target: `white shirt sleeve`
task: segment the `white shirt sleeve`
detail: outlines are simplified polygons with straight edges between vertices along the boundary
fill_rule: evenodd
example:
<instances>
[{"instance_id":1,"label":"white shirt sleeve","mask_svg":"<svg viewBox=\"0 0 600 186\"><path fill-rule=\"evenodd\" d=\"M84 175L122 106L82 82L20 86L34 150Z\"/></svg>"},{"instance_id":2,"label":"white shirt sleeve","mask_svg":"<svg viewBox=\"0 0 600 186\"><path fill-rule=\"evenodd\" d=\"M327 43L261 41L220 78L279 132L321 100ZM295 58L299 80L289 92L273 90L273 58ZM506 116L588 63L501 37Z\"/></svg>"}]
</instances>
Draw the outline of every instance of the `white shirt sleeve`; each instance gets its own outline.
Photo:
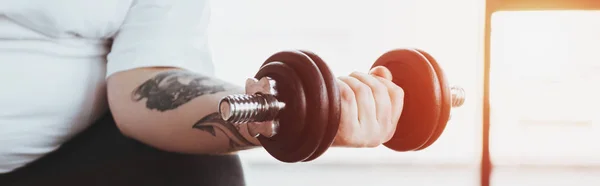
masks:
<instances>
[{"instance_id":1,"label":"white shirt sleeve","mask_svg":"<svg viewBox=\"0 0 600 186\"><path fill-rule=\"evenodd\" d=\"M208 41L208 28L210 12L208 0L134 0L128 13L113 42L111 50L107 57L107 77L117 72L144 67L174 67L181 68L206 75L213 75L214 71Z\"/></svg>"}]
</instances>

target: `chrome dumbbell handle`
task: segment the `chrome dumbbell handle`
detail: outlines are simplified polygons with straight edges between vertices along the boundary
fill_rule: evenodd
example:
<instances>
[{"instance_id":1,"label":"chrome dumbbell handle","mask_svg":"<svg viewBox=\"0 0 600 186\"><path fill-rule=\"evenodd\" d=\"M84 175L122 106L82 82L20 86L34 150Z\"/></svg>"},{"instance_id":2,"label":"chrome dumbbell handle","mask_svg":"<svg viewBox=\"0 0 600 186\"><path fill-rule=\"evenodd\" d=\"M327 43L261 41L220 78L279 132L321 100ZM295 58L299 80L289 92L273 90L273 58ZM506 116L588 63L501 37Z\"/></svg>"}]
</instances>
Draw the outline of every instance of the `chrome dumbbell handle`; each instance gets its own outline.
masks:
<instances>
[{"instance_id":1,"label":"chrome dumbbell handle","mask_svg":"<svg viewBox=\"0 0 600 186\"><path fill-rule=\"evenodd\" d=\"M249 78L246 82L245 88L246 90L246 94L240 94L230 95L222 98L219 104L219 113L222 119L234 124L248 124L250 134L256 137L260 135L267 137L271 137L276 134L279 126L277 118L278 113L285 108L285 103L281 102L276 99L275 81L268 77L264 77L259 80L254 78Z\"/></svg>"},{"instance_id":2,"label":"chrome dumbbell handle","mask_svg":"<svg viewBox=\"0 0 600 186\"><path fill-rule=\"evenodd\" d=\"M279 111L285 107L285 104L277 100L274 95L257 93L253 95L241 94L228 96L222 99L219 105L219 111L223 120L236 124L248 123L253 122L262 122L267 121L274 120Z\"/></svg>"},{"instance_id":3,"label":"chrome dumbbell handle","mask_svg":"<svg viewBox=\"0 0 600 186\"><path fill-rule=\"evenodd\" d=\"M277 100L274 95L257 93L253 95L242 94L238 95L231 95L222 99L219 105L219 112L223 120L227 121L234 124L242 124L249 123L249 133L257 138L259 134L266 137L272 137L277 133L278 123L276 119L277 114L285 107L284 103Z\"/></svg>"},{"instance_id":4,"label":"chrome dumbbell handle","mask_svg":"<svg viewBox=\"0 0 600 186\"><path fill-rule=\"evenodd\" d=\"M279 125L276 117L281 110L285 108L285 103L278 101L275 96L277 94L274 88L276 82L267 77L258 80L253 78L248 79L246 83L246 94L239 94L226 96L219 102L219 113L223 120L236 124L250 124L250 133L256 137L260 135L267 137L271 137L276 134ZM452 107L459 107L463 105L465 100L465 92L463 88L457 86L453 86L450 88L451 94L451 99Z\"/></svg>"}]
</instances>

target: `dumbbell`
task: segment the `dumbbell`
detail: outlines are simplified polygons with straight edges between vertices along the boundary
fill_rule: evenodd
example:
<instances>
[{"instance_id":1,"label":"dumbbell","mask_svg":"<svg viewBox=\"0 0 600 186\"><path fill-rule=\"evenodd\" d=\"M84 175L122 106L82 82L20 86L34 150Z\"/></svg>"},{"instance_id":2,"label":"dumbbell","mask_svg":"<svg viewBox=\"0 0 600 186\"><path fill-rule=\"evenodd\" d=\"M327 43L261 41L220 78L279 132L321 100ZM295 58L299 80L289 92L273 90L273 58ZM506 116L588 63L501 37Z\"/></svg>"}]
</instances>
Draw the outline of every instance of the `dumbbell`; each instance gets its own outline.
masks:
<instances>
[{"instance_id":1,"label":"dumbbell","mask_svg":"<svg viewBox=\"0 0 600 186\"><path fill-rule=\"evenodd\" d=\"M250 134L257 138L268 153L280 161L289 163L310 161L319 157L332 145L339 126L341 109L340 96L335 77L325 62L317 55L308 51L298 50L296 51L283 51L273 54L263 63L254 77L247 80L245 86L245 94L228 95L219 101L219 112L222 119L235 124L248 124ZM387 52L378 58L372 67L381 66L387 67L392 73L393 82L404 89L404 101L403 110L392 139L383 145L395 151L417 151L427 148L440 137L450 117L450 108L462 106L466 97L464 91L461 87L450 86L443 71L431 55L419 49L396 49Z\"/></svg>"}]
</instances>

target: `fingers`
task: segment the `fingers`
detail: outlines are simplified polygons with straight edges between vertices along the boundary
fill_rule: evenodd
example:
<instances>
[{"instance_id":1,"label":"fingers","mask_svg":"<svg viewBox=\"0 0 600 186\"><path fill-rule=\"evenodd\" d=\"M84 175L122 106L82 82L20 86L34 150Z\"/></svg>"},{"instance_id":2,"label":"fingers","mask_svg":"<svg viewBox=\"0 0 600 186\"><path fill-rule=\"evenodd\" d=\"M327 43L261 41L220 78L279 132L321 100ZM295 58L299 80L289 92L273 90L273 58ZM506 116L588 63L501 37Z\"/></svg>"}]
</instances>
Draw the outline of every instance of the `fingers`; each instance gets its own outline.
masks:
<instances>
[{"instance_id":1,"label":"fingers","mask_svg":"<svg viewBox=\"0 0 600 186\"><path fill-rule=\"evenodd\" d=\"M404 91L392 82L392 76L390 71L384 67L376 67L368 74L355 72L348 76L338 77L338 86L340 91L342 111L340 121L340 126L334 144L335 145L351 147L375 147L390 140L393 136L396 129L396 125L401 115L404 99Z\"/></svg>"},{"instance_id":2,"label":"fingers","mask_svg":"<svg viewBox=\"0 0 600 186\"><path fill-rule=\"evenodd\" d=\"M366 85L356 78L349 76L346 76L338 78L345 83L351 88L353 93L355 97L355 101L357 105L358 120L361 124L364 123L369 123L376 120L375 116L376 110L375 100L372 92L371 88Z\"/></svg>"},{"instance_id":3,"label":"fingers","mask_svg":"<svg viewBox=\"0 0 600 186\"><path fill-rule=\"evenodd\" d=\"M356 101L356 97L352 89L346 82L341 80L343 78L339 78L337 84L340 92L341 106L342 110L340 120L340 125L338 129L338 134L342 134L335 137L333 145L336 146L346 146L349 144L355 144L357 139L361 139L359 137L354 135L360 130L360 126L358 121L356 120L358 116L358 106Z\"/></svg>"},{"instance_id":4,"label":"fingers","mask_svg":"<svg viewBox=\"0 0 600 186\"><path fill-rule=\"evenodd\" d=\"M370 74L374 76L384 84L387 88L391 101L392 109L392 113L393 131L397 130L396 129L397 123L401 115L403 107L404 99L404 93L403 89L392 82L393 78L393 73L386 67L382 66L378 66L370 69ZM393 137L393 132L392 132L386 142Z\"/></svg>"},{"instance_id":5,"label":"fingers","mask_svg":"<svg viewBox=\"0 0 600 186\"><path fill-rule=\"evenodd\" d=\"M381 66L376 66L370 70L369 74L383 78L391 81L393 78L393 76L391 72L388 68Z\"/></svg>"},{"instance_id":6,"label":"fingers","mask_svg":"<svg viewBox=\"0 0 600 186\"><path fill-rule=\"evenodd\" d=\"M392 125L391 123L392 128L389 128L393 131L395 131L397 126L398 120L399 120L403 110L404 96L404 92L402 88L393 83L393 82L386 79L379 77L375 77L381 82L385 85L390 98L391 112L391 119ZM394 132L391 132L387 138L385 142L389 141L393 136Z\"/></svg>"},{"instance_id":7,"label":"fingers","mask_svg":"<svg viewBox=\"0 0 600 186\"><path fill-rule=\"evenodd\" d=\"M376 116L376 103L371 88L367 85L354 77L348 76L338 78L349 86L354 94L357 107L357 112L354 118L357 123L353 128L348 127L349 130L347 134L351 134L353 136L347 136L349 144L354 147L374 147L379 145L380 139L376 135L380 133L380 128Z\"/></svg>"},{"instance_id":8,"label":"fingers","mask_svg":"<svg viewBox=\"0 0 600 186\"><path fill-rule=\"evenodd\" d=\"M388 88L379 80L375 76L357 72L353 72L350 76L357 79L370 88L375 102L376 120L378 122L373 124L376 125L372 127L379 132L378 138L381 140L376 143L382 143L387 141L389 137L390 129L394 128L392 121L392 108L390 96L388 92Z\"/></svg>"}]
</instances>

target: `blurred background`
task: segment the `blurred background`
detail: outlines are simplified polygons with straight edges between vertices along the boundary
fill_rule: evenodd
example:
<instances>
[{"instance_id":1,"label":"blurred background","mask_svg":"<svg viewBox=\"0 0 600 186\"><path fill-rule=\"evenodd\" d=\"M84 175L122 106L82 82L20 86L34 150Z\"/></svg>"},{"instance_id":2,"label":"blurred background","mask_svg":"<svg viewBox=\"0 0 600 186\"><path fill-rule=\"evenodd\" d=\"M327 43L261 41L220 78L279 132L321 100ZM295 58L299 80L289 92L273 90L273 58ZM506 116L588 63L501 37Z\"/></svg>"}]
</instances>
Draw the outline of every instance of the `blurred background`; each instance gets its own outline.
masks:
<instances>
[{"instance_id":1,"label":"blurred background","mask_svg":"<svg viewBox=\"0 0 600 186\"><path fill-rule=\"evenodd\" d=\"M463 107L453 110L451 120L443 134L435 144L423 151L398 153L384 147L371 149L331 149L320 158L310 163L289 164L278 162L263 150L253 150L242 153L250 185L277 186L333 185L348 186L361 185L443 185L470 186L487 185L501 186L530 185L600 185L600 139L599 89L596 84L600 78L600 57L595 53L600 47L600 12L589 10L561 9L562 5L579 4L574 1L553 1L531 0L503 0L514 3L527 2L527 11L500 11L492 6L502 0L411 0L376 0L364 1L342 0L314 0L292 1L270 0L214 0L212 5L211 42L218 77L242 86L247 77L251 77L266 58L280 50L299 49L310 50L321 56L338 76L357 71L366 72L378 56L394 48L420 48L432 54L443 67L451 83L462 86L467 91L467 100ZM599 4L583 0L589 4Z\"/></svg>"}]
</instances>

